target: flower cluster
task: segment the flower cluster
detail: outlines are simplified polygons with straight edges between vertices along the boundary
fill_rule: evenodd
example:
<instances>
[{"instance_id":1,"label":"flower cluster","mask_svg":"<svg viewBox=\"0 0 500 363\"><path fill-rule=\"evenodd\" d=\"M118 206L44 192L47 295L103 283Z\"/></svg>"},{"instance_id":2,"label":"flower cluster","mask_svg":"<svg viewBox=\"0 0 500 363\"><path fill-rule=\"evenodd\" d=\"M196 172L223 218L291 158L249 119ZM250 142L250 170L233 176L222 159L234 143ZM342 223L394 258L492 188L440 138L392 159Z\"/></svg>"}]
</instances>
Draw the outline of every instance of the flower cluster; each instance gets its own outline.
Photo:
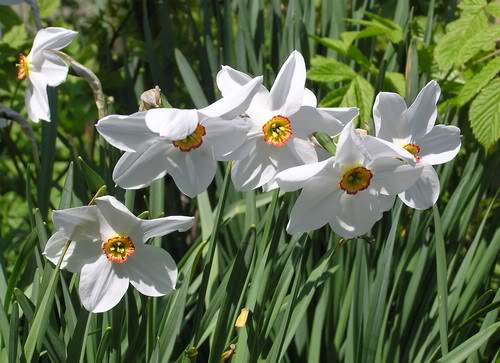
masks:
<instances>
[{"instance_id":1,"label":"flower cluster","mask_svg":"<svg viewBox=\"0 0 500 363\"><path fill-rule=\"evenodd\" d=\"M140 189L169 174L179 189L187 196L194 197L207 189L214 178L218 161L233 161L231 177L237 191L250 191L261 187L265 192L278 188L287 192L302 190L291 210L287 231L291 234L313 231L327 224L341 237L352 238L365 235L393 204L397 195L410 208L425 209L436 203L440 191L439 180L433 166L453 160L460 148L460 130L454 126L435 125L440 88L434 80L424 87L409 108L398 94L382 92L377 96L373 110L375 136L355 127L358 108L319 108L315 94L305 87L307 67L301 54L295 50L283 64L270 90L263 86L263 76L253 77L224 65L216 78L222 98L202 109L161 108L159 89L155 89L142 100L141 112L130 115L110 115L98 121L96 128L106 141L124 152L113 171L113 180L123 189ZM63 269L81 273L80 294L84 306L91 311L105 311L117 304L127 289L129 282L142 293L151 296L161 296L176 287L176 264L165 250L145 244L148 238L192 227L193 217L169 217L146 221L138 219L113 197L102 197L96 200L97 205L53 212L53 221L57 229L47 245L44 255L55 263L61 256ZM45 87L60 84L66 77L67 67L53 51L65 47L77 33L58 28L49 28L38 32L30 55L20 57L19 78L27 77L29 81L26 100L29 116L34 121L50 119ZM315 132L327 133L336 143L336 154L327 156L314 140ZM64 256L62 252L67 241L72 241Z\"/></svg>"}]
</instances>

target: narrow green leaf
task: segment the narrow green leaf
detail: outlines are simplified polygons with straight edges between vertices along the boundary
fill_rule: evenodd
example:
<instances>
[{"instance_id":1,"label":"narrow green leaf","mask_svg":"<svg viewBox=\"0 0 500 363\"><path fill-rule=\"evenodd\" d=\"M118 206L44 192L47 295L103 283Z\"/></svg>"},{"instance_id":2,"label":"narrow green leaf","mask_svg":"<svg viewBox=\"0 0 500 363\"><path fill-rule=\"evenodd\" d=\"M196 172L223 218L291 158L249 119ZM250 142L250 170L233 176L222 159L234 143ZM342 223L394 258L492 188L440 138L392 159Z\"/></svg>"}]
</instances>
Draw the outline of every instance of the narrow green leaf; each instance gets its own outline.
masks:
<instances>
[{"instance_id":1,"label":"narrow green leaf","mask_svg":"<svg viewBox=\"0 0 500 363\"><path fill-rule=\"evenodd\" d=\"M439 318L439 329L440 333L442 356L446 355L448 352L448 299L447 276L447 267L445 245L439 212L436 205L434 205L433 210L435 230L436 246L436 262L437 276L438 294Z\"/></svg>"},{"instance_id":2,"label":"narrow green leaf","mask_svg":"<svg viewBox=\"0 0 500 363\"><path fill-rule=\"evenodd\" d=\"M484 330L476 334L464 342L447 354L437 361L440 363L452 363L461 362L468 358L472 354L480 348L484 343L488 341L491 336L500 328L500 322L491 325Z\"/></svg>"}]
</instances>

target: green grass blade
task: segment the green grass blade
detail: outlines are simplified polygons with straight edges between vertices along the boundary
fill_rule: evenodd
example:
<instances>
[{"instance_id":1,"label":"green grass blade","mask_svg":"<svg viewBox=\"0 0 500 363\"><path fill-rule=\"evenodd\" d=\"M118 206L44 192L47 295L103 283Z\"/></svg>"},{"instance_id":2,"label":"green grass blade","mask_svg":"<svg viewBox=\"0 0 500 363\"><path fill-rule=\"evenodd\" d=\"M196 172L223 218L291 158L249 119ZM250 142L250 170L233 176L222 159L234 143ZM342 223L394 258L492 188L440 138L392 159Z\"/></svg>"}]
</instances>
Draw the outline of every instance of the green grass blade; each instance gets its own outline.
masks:
<instances>
[{"instance_id":1,"label":"green grass blade","mask_svg":"<svg viewBox=\"0 0 500 363\"><path fill-rule=\"evenodd\" d=\"M439 316L439 329L440 333L442 356L446 355L448 352L448 302L447 267L445 245L439 212L436 205L433 209L436 243L436 262L437 276L438 294Z\"/></svg>"}]
</instances>

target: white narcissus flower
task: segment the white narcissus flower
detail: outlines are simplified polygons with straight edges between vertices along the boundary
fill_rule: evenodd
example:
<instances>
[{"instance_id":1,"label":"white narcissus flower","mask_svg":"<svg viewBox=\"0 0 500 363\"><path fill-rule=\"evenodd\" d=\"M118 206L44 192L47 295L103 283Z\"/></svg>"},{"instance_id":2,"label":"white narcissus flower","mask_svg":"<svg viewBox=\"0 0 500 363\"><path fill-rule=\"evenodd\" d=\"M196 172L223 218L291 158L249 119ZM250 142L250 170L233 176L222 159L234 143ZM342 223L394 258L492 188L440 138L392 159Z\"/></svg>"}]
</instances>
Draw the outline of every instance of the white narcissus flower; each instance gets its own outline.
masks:
<instances>
[{"instance_id":1,"label":"white narcissus flower","mask_svg":"<svg viewBox=\"0 0 500 363\"><path fill-rule=\"evenodd\" d=\"M37 123L41 120L50 121L50 111L47 90L47 86L55 87L61 84L66 79L68 71L68 67L65 62L51 51L54 50L59 50L67 46L77 34L77 32L57 27L51 27L40 30L37 34L34 40L32 49L28 55L19 54L19 58L17 78L20 80L27 78L27 86L25 98L25 103L29 117L32 121Z\"/></svg>"},{"instance_id":2,"label":"white narcissus flower","mask_svg":"<svg viewBox=\"0 0 500 363\"><path fill-rule=\"evenodd\" d=\"M125 152L114 168L113 179L120 187L127 189L136 189L145 187L168 173L172 176L178 188L189 197L194 197L207 189L215 176L217 160L229 160L227 156L244 142L249 126L239 115L244 112L262 82L262 77L257 77L227 96L200 110L186 110L171 108L153 109L128 116L111 115L99 121L96 127L98 131L109 143Z\"/></svg>"},{"instance_id":3,"label":"white narcissus flower","mask_svg":"<svg viewBox=\"0 0 500 363\"><path fill-rule=\"evenodd\" d=\"M417 209L426 209L435 204L439 196L440 190L439 178L432 165L439 165L452 160L458 153L461 145L459 128L455 126L435 125L437 114L436 105L440 95L440 88L436 81L431 81L420 91L412 105L408 108L403 98L397 94L385 92L379 93L374 103L373 114L376 136L405 149L411 153L418 164L423 166L423 173L413 187L401 193L399 197L407 206Z\"/></svg>"},{"instance_id":4,"label":"white narcissus flower","mask_svg":"<svg viewBox=\"0 0 500 363\"><path fill-rule=\"evenodd\" d=\"M194 217L174 216L149 220L142 220L133 215L125 206L113 197L105 196L96 199L96 205L53 211L53 222L58 231L48 240L44 253L45 257L56 265L68 240L72 241L60 267L75 273L80 273L79 295L83 305L90 312L104 312L117 305L126 292L130 283L141 293L148 296L162 296L175 289L177 274L176 264L170 254L161 248L145 244L149 238L162 236L175 231L185 231L191 228L194 222Z\"/></svg>"},{"instance_id":5,"label":"white narcissus flower","mask_svg":"<svg viewBox=\"0 0 500 363\"><path fill-rule=\"evenodd\" d=\"M358 108L322 109L316 108L317 104L316 98L310 90L305 89L306 71L304 59L298 51L294 51L283 64L270 91L262 85L246 111L251 128L245 142L232 156L237 159L232 169L232 180L237 190L248 191L263 186L265 191L278 187L274 179L277 173L288 168L309 163L317 162L318 158L313 144L307 137L317 131L322 131L332 135L338 134L344 125L358 115ZM229 94L251 78L247 75L226 66L217 75L217 84L223 95Z\"/></svg>"},{"instance_id":6,"label":"white narcissus flower","mask_svg":"<svg viewBox=\"0 0 500 363\"><path fill-rule=\"evenodd\" d=\"M381 217L383 213L391 208L396 195L407 189L416 182L422 171L422 167L410 165L403 160L411 160L411 155L393 149L387 142L368 136L362 139L350 121L340 135L335 156L324 161L291 168L278 174L276 178L279 187L286 192L302 189L301 193L292 209L287 230L290 234L312 231L321 227L328 223L337 234L346 238L352 238L366 234Z\"/></svg>"}]
</instances>

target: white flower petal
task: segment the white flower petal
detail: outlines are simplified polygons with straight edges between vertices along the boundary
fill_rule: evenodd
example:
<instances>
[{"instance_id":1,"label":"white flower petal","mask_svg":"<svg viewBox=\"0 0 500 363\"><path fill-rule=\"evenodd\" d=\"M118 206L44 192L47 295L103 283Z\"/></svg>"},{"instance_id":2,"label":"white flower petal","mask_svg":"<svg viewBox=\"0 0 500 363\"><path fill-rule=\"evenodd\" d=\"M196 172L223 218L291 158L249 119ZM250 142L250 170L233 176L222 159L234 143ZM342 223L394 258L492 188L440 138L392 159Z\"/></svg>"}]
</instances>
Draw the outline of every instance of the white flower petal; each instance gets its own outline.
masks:
<instances>
[{"instance_id":1,"label":"white flower petal","mask_svg":"<svg viewBox=\"0 0 500 363\"><path fill-rule=\"evenodd\" d=\"M260 76L253 79L246 84L235 89L234 88L232 93L224 97L204 108L199 110L199 112L209 117L219 117L229 119L233 119L246 112L254 96L259 90L262 85L263 76Z\"/></svg>"},{"instance_id":2,"label":"white flower petal","mask_svg":"<svg viewBox=\"0 0 500 363\"><path fill-rule=\"evenodd\" d=\"M308 106L316 108L318 103L315 95L312 91L307 88L305 88L304 91L303 106Z\"/></svg>"},{"instance_id":3,"label":"white flower petal","mask_svg":"<svg viewBox=\"0 0 500 363\"><path fill-rule=\"evenodd\" d=\"M440 95L441 89L435 80L431 81L420 91L415 100L405 113L405 116L409 126L412 140L415 141L419 140L426 134L431 131L434 126L437 116L437 110L436 105Z\"/></svg>"},{"instance_id":4,"label":"white flower petal","mask_svg":"<svg viewBox=\"0 0 500 363\"><path fill-rule=\"evenodd\" d=\"M460 133L460 129L455 126L437 125L419 141L421 161L431 165L436 165L445 163L455 158L459 151L461 146Z\"/></svg>"},{"instance_id":5,"label":"white flower petal","mask_svg":"<svg viewBox=\"0 0 500 363\"><path fill-rule=\"evenodd\" d=\"M136 251L128 260L124 265L132 285L141 293L148 296L162 296L175 289L177 278L177 268L174 260L168 252L159 247L147 245L141 245Z\"/></svg>"},{"instance_id":6,"label":"white flower petal","mask_svg":"<svg viewBox=\"0 0 500 363\"><path fill-rule=\"evenodd\" d=\"M363 163L368 157L367 152L363 146L361 137L357 133L352 122L349 122L344 128L341 133L337 144L336 157L336 163L348 165Z\"/></svg>"},{"instance_id":7,"label":"white flower petal","mask_svg":"<svg viewBox=\"0 0 500 363\"><path fill-rule=\"evenodd\" d=\"M311 141L302 139L295 136L292 140L282 147L278 147L270 146L270 157L274 162L276 166L277 172L296 166L306 164L318 162L316 151L314 145Z\"/></svg>"},{"instance_id":8,"label":"white flower petal","mask_svg":"<svg viewBox=\"0 0 500 363\"><path fill-rule=\"evenodd\" d=\"M415 157L405 149L402 147L380 138L368 135L363 138L362 142L368 154L374 159L382 157L395 157L400 158L411 165L415 165Z\"/></svg>"},{"instance_id":9,"label":"white flower petal","mask_svg":"<svg viewBox=\"0 0 500 363\"><path fill-rule=\"evenodd\" d=\"M339 202L338 211L330 222L331 228L340 236L346 238L352 238L360 236L367 233L382 216L382 212L381 204L375 191L369 189L352 195L342 192Z\"/></svg>"},{"instance_id":10,"label":"white flower petal","mask_svg":"<svg viewBox=\"0 0 500 363\"><path fill-rule=\"evenodd\" d=\"M332 157L323 161L294 167L284 170L277 174L276 179L279 186L283 191L288 192L295 191L304 187L305 184L323 170L328 167L330 167L333 173L333 164L335 161L335 157Z\"/></svg>"},{"instance_id":11,"label":"white flower petal","mask_svg":"<svg viewBox=\"0 0 500 363\"><path fill-rule=\"evenodd\" d=\"M375 128L376 136L385 140L390 141L396 138L403 138L408 136L408 126L404 118L404 112L408 109L405 101L399 94L388 92L380 92L377 96L373 108L373 117Z\"/></svg>"},{"instance_id":12,"label":"white flower petal","mask_svg":"<svg viewBox=\"0 0 500 363\"><path fill-rule=\"evenodd\" d=\"M289 116L296 112L302 105L304 96L304 88L306 77L306 69L304 60L301 54L295 50L290 55L281 68L270 91L268 103L268 108L285 116Z\"/></svg>"},{"instance_id":13,"label":"white flower petal","mask_svg":"<svg viewBox=\"0 0 500 363\"><path fill-rule=\"evenodd\" d=\"M328 114L342 123L343 127L344 126L349 122L353 121L353 119L359 115L359 108L355 107L340 107L338 108L318 108L319 110Z\"/></svg>"},{"instance_id":14,"label":"white flower petal","mask_svg":"<svg viewBox=\"0 0 500 363\"><path fill-rule=\"evenodd\" d=\"M243 159L235 161L233 165L231 174L233 183L237 191L249 191L260 187L270 181L276 174L276 167L272 162L269 156L269 150L270 146L259 140L253 144L253 146L249 154Z\"/></svg>"},{"instance_id":15,"label":"white flower petal","mask_svg":"<svg viewBox=\"0 0 500 363\"><path fill-rule=\"evenodd\" d=\"M250 129L250 124L243 119L238 117L232 120L227 120L220 118L211 118L205 119L202 123L206 130L206 134L203 138L203 143L205 143L211 147L217 160L227 160L224 158L237 149L245 142L248 130Z\"/></svg>"},{"instance_id":16,"label":"white flower petal","mask_svg":"<svg viewBox=\"0 0 500 363\"><path fill-rule=\"evenodd\" d=\"M113 180L121 187L125 189L138 189L150 185L153 181L163 177L166 173L168 166L168 162L167 155L170 150L174 148L170 142L165 140L162 142L153 143L148 149L143 152L125 152L114 167L113 174Z\"/></svg>"},{"instance_id":17,"label":"white flower petal","mask_svg":"<svg viewBox=\"0 0 500 363\"><path fill-rule=\"evenodd\" d=\"M440 190L440 185L439 178L433 167L430 165L424 165L422 173L420 177L412 187L397 196L408 206L412 208L421 210L430 208L435 204L439 196Z\"/></svg>"},{"instance_id":18,"label":"white flower petal","mask_svg":"<svg viewBox=\"0 0 500 363\"><path fill-rule=\"evenodd\" d=\"M70 244L61 264L61 269L66 269L71 272L75 273L79 273L84 265L93 261L99 257L102 253L100 247L100 243L87 240L81 241L72 241ZM47 242L43 255L56 266L68 239L60 232L56 232Z\"/></svg>"},{"instance_id":19,"label":"white flower petal","mask_svg":"<svg viewBox=\"0 0 500 363\"><path fill-rule=\"evenodd\" d=\"M53 211L52 218L54 224L57 230L61 232L66 238L74 241L83 240L92 240L101 238L100 229L102 218L97 206L85 206L80 207L58 210Z\"/></svg>"},{"instance_id":20,"label":"white flower petal","mask_svg":"<svg viewBox=\"0 0 500 363\"><path fill-rule=\"evenodd\" d=\"M55 87L59 85L64 82L67 76L68 72L68 67L64 61L60 58L54 54L49 51L45 51L44 55L43 60L39 66L39 72L43 74L46 78L49 86Z\"/></svg>"},{"instance_id":21,"label":"white flower petal","mask_svg":"<svg viewBox=\"0 0 500 363\"><path fill-rule=\"evenodd\" d=\"M291 234L296 234L302 232L308 232L320 228L329 222L338 212L338 203L342 192L336 187L334 181L331 177L321 176L312 179L305 184L300 195L292 209L289 222L287 228L287 232Z\"/></svg>"},{"instance_id":22,"label":"white flower petal","mask_svg":"<svg viewBox=\"0 0 500 363\"><path fill-rule=\"evenodd\" d=\"M219 89L224 97L229 96L234 93L235 90L251 81L252 78L244 73L236 70L228 66L222 66L222 67L217 76L217 84ZM261 85L258 90L258 92L254 95L250 104L246 112L255 122L261 124L267 121L266 116L270 111L267 106L267 100L269 93L265 87Z\"/></svg>"},{"instance_id":23,"label":"white flower petal","mask_svg":"<svg viewBox=\"0 0 500 363\"><path fill-rule=\"evenodd\" d=\"M158 218L150 220L141 220L140 222L142 231L144 235L144 241L146 241L150 238L163 236L172 232L176 231L183 232L189 229L193 226L195 219L194 217L178 216L168 216L170 217Z\"/></svg>"},{"instance_id":24,"label":"white flower petal","mask_svg":"<svg viewBox=\"0 0 500 363\"><path fill-rule=\"evenodd\" d=\"M47 27L49 28L42 29L36 34L30 54L28 55L28 59L32 62L36 64L42 61L44 56L43 51L48 49L55 50L59 50L67 46L74 38L77 34L77 32L70 30L58 27Z\"/></svg>"},{"instance_id":25,"label":"white flower petal","mask_svg":"<svg viewBox=\"0 0 500 363\"><path fill-rule=\"evenodd\" d=\"M149 148L152 144L161 140L159 136L148 128L145 121L146 112L139 112L129 116L115 115L110 115L98 121L96 128L100 134L104 137L106 141L115 147L121 150L131 152L144 151Z\"/></svg>"},{"instance_id":26,"label":"white flower petal","mask_svg":"<svg viewBox=\"0 0 500 363\"><path fill-rule=\"evenodd\" d=\"M28 115L33 122L37 123L41 120L50 121L50 111L47 90L47 80L45 76L37 72L31 72L27 81L27 85L25 97L25 102Z\"/></svg>"},{"instance_id":27,"label":"white flower petal","mask_svg":"<svg viewBox=\"0 0 500 363\"><path fill-rule=\"evenodd\" d=\"M122 273L120 266L107 260L106 256L103 253L97 260L91 263L84 265L81 271L79 291L81 301L86 310L96 313L107 311L117 305L125 294L128 288L129 282L129 278Z\"/></svg>"},{"instance_id":28,"label":"white flower petal","mask_svg":"<svg viewBox=\"0 0 500 363\"><path fill-rule=\"evenodd\" d=\"M390 211L389 210L393 207L395 199L396 199L396 195L387 195L379 194L378 196L380 204L380 208L382 212Z\"/></svg>"},{"instance_id":29,"label":"white flower petal","mask_svg":"<svg viewBox=\"0 0 500 363\"><path fill-rule=\"evenodd\" d=\"M411 166L398 159L386 157L375 159L366 167L372 171L373 175L370 186L382 194L389 195L396 195L408 189L416 183L422 173L423 168L421 164Z\"/></svg>"},{"instance_id":30,"label":"white flower petal","mask_svg":"<svg viewBox=\"0 0 500 363\"><path fill-rule=\"evenodd\" d=\"M216 162L212 154L206 149L199 148L189 152L175 151L169 154L169 158L168 173L171 175L180 191L189 197L193 198L207 189L215 176L216 166Z\"/></svg>"},{"instance_id":31,"label":"white flower petal","mask_svg":"<svg viewBox=\"0 0 500 363\"><path fill-rule=\"evenodd\" d=\"M313 107L307 106L302 106L299 110L290 117L292 124L292 130L295 136L302 137L306 137L317 131L321 131L330 135L334 135L338 134L342 131L343 127L342 123L329 114Z\"/></svg>"},{"instance_id":32,"label":"white flower petal","mask_svg":"<svg viewBox=\"0 0 500 363\"><path fill-rule=\"evenodd\" d=\"M182 140L194 132L199 123L200 119L197 110L191 109L160 108L147 111L145 119L147 125L150 130L157 133L161 136L165 137L170 140Z\"/></svg>"},{"instance_id":33,"label":"white flower petal","mask_svg":"<svg viewBox=\"0 0 500 363\"><path fill-rule=\"evenodd\" d=\"M140 220L127 209L128 208L112 196L104 196L102 197L96 198L95 202L99 210L112 229L120 236L129 236L135 242L142 242L140 237L136 236L140 234L139 225L140 227ZM114 236L108 236L109 239Z\"/></svg>"}]
</instances>

